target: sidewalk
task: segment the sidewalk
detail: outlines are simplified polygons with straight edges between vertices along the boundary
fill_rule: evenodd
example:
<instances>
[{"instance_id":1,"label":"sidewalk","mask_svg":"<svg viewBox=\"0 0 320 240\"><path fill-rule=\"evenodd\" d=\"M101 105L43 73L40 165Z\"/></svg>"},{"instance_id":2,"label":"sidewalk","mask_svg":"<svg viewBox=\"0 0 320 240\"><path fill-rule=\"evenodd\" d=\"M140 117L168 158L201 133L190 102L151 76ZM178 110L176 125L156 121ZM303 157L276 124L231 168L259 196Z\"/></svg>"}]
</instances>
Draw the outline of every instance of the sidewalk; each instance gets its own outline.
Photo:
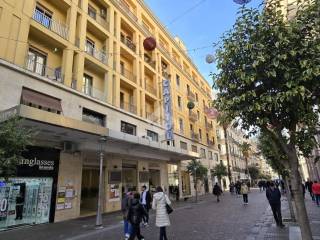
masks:
<instances>
[{"instance_id":1,"label":"sidewalk","mask_svg":"<svg viewBox=\"0 0 320 240\"><path fill-rule=\"evenodd\" d=\"M0 232L0 239L13 240L33 240L37 239L54 240L64 239L74 240L83 239L87 236L88 237L95 235L99 231L102 233L114 229L120 229L116 231L121 231L120 228L122 228L122 216L121 212L114 212L116 213L104 214L103 217L103 224L104 228L102 230L95 230L95 216L86 217L55 223L36 225L17 228ZM193 205L197 204L204 203L210 199L211 195L198 196L198 203L195 203L195 198L190 198L186 201L181 200L178 202L173 202L173 207L175 211L180 209L189 208Z\"/></svg>"},{"instance_id":2,"label":"sidewalk","mask_svg":"<svg viewBox=\"0 0 320 240\"><path fill-rule=\"evenodd\" d=\"M282 199L282 216L286 227L282 229L277 227L274 221L273 215L270 207L268 207L263 216L255 225L252 230L252 235L246 240L268 240L272 239L281 240L289 240L293 239L293 235L289 234L290 230L292 232L296 229L297 223L290 222L290 214L287 200L284 196ZM306 196L306 201L305 199L306 206L308 213L309 219L314 240L320 240L320 208L316 206L314 202L312 202L310 196Z\"/></svg>"}]
</instances>

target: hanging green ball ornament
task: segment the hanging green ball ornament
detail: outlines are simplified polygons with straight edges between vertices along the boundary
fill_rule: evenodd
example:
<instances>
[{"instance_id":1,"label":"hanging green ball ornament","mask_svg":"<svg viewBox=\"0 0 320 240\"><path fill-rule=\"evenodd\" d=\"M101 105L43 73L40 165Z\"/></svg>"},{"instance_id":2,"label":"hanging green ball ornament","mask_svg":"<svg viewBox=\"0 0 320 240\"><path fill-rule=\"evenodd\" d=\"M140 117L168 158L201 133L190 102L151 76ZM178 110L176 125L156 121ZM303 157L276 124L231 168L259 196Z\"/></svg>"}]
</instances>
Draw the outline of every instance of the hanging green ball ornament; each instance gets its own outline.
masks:
<instances>
[{"instance_id":1,"label":"hanging green ball ornament","mask_svg":"<svg viewBox=\"0 0 320 240\"><path fill-rule=\"evenodd\" d=\"M195 103L191 101L187 103L187 108L191 110L192 109L195 107Z\"/></svg>"}]
</instances>

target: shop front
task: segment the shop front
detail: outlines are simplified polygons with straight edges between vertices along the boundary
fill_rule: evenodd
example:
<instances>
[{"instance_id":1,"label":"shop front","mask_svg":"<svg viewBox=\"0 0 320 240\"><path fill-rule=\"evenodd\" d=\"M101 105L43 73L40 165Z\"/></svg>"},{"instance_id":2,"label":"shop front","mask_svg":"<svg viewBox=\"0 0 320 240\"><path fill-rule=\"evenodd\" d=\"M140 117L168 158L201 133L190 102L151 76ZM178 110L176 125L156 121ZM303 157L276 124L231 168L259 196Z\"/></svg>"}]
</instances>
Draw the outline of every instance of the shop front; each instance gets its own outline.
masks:
<instances>
[{"instance_id":1,"label":"shop front","mask_svg":"<svg viewBox=\"0 0 320 240\"><path fill-rule=\"evenodd\" d=\"M0 230L5 230L9 228L26 225L40 224L54 221L55 203L56 190L58 171L59 159L60 151L55 149L38 147L31 146L23 155L23 157L17 168L17 176L7 180L1 179L0 184Z\"/></svg>"}]
</instances>

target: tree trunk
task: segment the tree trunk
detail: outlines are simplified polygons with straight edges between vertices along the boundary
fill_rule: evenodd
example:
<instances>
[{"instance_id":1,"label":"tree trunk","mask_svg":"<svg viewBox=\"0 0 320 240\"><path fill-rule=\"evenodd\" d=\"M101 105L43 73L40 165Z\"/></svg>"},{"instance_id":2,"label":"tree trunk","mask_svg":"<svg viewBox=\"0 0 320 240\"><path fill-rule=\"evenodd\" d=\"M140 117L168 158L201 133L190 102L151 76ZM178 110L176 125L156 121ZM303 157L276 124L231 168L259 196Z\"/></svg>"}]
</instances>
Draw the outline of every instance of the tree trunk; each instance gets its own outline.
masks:
<instances>
[{"instance_id":1,"label":"tree trunk","mask_svg":"<svg viewBox=\"0 0 320 240\"><path fill-rule=\"evenodd\" d=\"M299 170L299 164L297 155L296 150L294 145L290 144L288 155L289 159L291 183L293 198L295 203L296 209L297 219L301 230L302 238L304 240L313 240L312 234L308 217L307 213L303 196L301 178Z\"/></svg>"},{"instance_id":2,"label":"tree trunk","mask_svg":"<svg viewBox=\"0 0 320 240\"><path fill-rule=\"evenodd\" d=\"M224 133L225 142L226 150L227 163L228 175L229 182L230 184L232 182L231 177L232 179L231 173L230 160L229 153L229 149L227 135L227 128L225 127L223 127Z\"/></svg>"},{"instance_id":3,"label":"tree trunk","mask_svg":"<svg viewBox=\"0 0 320 240\"><path fill-rule=\"evenodd\" d=\"M284 177L285 186L286 190L286 195L287 199L290 212L291 220L295 222L296 220L293 206L290 192L288 181L287 177Z\"/></svg>"}]
</instances>

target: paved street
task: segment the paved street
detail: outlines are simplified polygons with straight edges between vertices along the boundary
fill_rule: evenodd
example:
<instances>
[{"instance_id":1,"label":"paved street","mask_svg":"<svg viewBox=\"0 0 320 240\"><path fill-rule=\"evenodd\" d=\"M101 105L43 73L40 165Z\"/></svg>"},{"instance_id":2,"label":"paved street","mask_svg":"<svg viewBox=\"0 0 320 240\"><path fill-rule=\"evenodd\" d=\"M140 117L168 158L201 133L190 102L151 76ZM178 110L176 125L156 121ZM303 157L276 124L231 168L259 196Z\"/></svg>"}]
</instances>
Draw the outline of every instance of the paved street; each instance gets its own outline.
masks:
<instances>
[{"instance_id":1,"label":"paved street","mask_svg":"<svg viewBox=\"0 0 320 240\"><path fill-rule=\"evenodd\" d=\"M220 203L215 202L213 196L209 196L203 197L199 203L184 202L177 205L174 212L171 216L171 221L172 225L168 230L168 239L199 240L209 239L238 240L254 239L252 234L258 229L256 223L260 221L263 217L267 208L267 203L264 193L260 193L255 189L249 196L249 205L245 207L242 203L242 198L237 198L225 192ZM41 225L17 230L8 231L0 234L0 239L11 240L31 240L44 239L48 240L59 239L79 240L100 239L117 240L122 239L122 226L120 222L121 217L117 214L104 216L104 222L105 228L101 230L93 230L94 218L86 218L54 224ZM152 214L150 227L142 230L143 234L147 240L158 239L158 230L154 225L154 217Z\"/></svg>"}]
</instances>

